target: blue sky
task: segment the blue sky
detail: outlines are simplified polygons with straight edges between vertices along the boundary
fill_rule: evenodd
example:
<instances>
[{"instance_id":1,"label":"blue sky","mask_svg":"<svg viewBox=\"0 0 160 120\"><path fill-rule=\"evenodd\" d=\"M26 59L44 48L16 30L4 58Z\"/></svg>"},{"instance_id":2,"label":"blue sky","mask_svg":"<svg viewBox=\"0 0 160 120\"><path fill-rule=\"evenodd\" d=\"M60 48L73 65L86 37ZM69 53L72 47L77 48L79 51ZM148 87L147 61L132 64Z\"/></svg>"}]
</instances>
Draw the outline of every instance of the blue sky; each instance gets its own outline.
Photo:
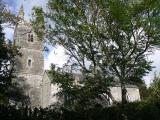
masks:
<instances>
[{"instance_id":1,"label":"blue sky","mask_svg":"<svg viewBox=\"0 0 160 120\"><path fill-rule=\"evenodd\" d=\"M10 10L13 13L17 15L20 7L23 3L24 8L25 16L26 21L27 20L29 20L31 16L31 11L32 7L36 5L37 6L42 6L45 10L46 8L46 4L48 0L3 0L6 2L7 6ZM45 61L44 67L45 69L49 69L50 64L53 63L54 63L62 67L63 64L67 61L67 57L66 56L63 48L61 47L53 48L50 46L49 45L49 50L50 50L47 54L46 52L44 57ZM154 76L154 73L157 72L157 75L160 71L160 50L154 50L154 52L153 54L148 56L147 59L153 61L152 67L153 66L155 67L148 75L144 77L146 83L149 84L150 84ZM4 31L6 34L6 38L12 40L13 36L13 32L14 30L9 28L5 28Z\"/></svg>"}]
</instances>

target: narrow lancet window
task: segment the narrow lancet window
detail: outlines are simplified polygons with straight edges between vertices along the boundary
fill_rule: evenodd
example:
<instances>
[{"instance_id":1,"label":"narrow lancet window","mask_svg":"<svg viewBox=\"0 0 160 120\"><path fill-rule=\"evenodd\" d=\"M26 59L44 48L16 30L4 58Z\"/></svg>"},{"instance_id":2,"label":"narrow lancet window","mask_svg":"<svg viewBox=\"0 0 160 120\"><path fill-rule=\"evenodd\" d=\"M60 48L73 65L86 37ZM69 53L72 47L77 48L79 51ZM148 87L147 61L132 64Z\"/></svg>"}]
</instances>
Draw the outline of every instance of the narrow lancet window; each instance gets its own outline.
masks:
<instances>
[{"instance_id":1,"label":"narrow lancet window","mask_svg":"<svg viewBox=\"0 0 160 120\"><path fill-rule=\"evenodd\" d=\"M31 67L32 63L31 59L28 59L28 67Z\"/></svg>"},{"instance_id":2,"label":"narrow lancet window","mask_svg":"<svg viewBox=\"0 0 160 120\"><path fill-rule=\"evenodd\" d=\"M30 41L33 42L33 34L31 34L30 37Z\"/></svg>"}]
</instances>

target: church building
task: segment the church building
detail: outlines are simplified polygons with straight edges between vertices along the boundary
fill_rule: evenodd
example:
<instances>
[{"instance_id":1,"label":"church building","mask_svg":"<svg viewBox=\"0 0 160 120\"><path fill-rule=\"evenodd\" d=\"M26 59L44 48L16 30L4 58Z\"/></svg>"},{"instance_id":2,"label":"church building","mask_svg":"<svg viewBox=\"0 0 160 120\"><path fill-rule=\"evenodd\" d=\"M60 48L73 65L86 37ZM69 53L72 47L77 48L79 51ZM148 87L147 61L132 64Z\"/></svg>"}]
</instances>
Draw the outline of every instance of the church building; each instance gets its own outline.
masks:
<instances>
[{"instance_id":1,"label":"church building","mask_svg":"<svg viewBox=\"0 0 160 120\"><path fill-rule=\"evenodd\" d=\"M44 62L43 49L43 45L42 41L40 41L35 33L32 28L32 25L28 22L24 20L24 13L23 6L21 6L18 16L19 20L20 19L16 26L14 33L14 44L19 47L20 47L20 52L22 55L22 56L17 58L16 63L16 73L20 81L21 80L22 82L22 78L26 87L24 87L25 94L29 96L30 100L30 106L33 107L47 107L50 103L50 95L51 91L49 78L48 78L46 73L44 70Z\"/></svg>"}]
</instances>

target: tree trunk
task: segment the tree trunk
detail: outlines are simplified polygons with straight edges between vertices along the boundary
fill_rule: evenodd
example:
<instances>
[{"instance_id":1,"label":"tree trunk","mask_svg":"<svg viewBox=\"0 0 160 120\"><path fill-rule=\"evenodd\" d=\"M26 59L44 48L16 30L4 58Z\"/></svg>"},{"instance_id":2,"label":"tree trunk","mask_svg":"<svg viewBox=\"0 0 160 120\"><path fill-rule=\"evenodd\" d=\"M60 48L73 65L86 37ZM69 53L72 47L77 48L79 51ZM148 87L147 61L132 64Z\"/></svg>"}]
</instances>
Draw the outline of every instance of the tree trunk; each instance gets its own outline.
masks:
<instances>
[{"instance_id":1,"label":"tree trunk","mask_svg":"<svg viewBox=\"0 0 160 120\"><path fill-rule=\"evenodd\" d=\"M127 89L126 91L125 85L122 81L121 84L121 99L122 97L121 102L123 107L127 102Z\"/></svg>"},{"instance_id":2,"label":"tree trunk","mask_svg":"<svg viewBox=\"0 0 160 120\"><path fill-rule=\"evenodd\" d=\"M127 102L127 96L126 95L127 91L125 87L120 90L122 90L121 94L122 92L122 105L126 104Z\"/></svg>"},{"instance_id":3,"label":"tree trunk","mask_svg":"<svg viewBox=\"0 0 160 120\"><path fill-rule=\"evenodd\" d=\"M122 106L122 112L121 116L122 118L120 119L125 120L127 120L128 119L125 113L125 112L124 108L126 103L127 103L127 93L126 95L127 91L125 87L125 84L121 84L121 90L122 102L121 100Z\"/></svg>"}]
</instances>

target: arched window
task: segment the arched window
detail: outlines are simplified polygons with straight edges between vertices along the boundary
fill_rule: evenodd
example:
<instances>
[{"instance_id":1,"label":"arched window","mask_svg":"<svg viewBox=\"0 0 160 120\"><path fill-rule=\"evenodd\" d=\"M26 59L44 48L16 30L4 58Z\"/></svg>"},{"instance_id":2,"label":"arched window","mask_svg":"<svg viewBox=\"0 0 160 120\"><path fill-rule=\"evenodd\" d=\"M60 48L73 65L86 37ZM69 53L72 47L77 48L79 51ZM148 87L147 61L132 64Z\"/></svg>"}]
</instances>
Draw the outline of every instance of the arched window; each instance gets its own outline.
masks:
<instances>
[{"instance_id":1,"label":"arched window","mask_svg":"<svg viewBox=\"0 0 160 120\"><path fill-rule=\"evenodd\" d=\"M33 35L33 34L28 34L28 42L33 42L33 38L34 40Z\"/></svg>"},{"instance_id":2,"label":"arched window","mask_svg":"<svg viewBox=\"0 0 160 120\"><path fill-rule=\"evenodd\" d=\"M28 64L27 62L28 67L31 67L32 63L32 60L30 59L28 59Z\"/></svg>"}]
</instances>

